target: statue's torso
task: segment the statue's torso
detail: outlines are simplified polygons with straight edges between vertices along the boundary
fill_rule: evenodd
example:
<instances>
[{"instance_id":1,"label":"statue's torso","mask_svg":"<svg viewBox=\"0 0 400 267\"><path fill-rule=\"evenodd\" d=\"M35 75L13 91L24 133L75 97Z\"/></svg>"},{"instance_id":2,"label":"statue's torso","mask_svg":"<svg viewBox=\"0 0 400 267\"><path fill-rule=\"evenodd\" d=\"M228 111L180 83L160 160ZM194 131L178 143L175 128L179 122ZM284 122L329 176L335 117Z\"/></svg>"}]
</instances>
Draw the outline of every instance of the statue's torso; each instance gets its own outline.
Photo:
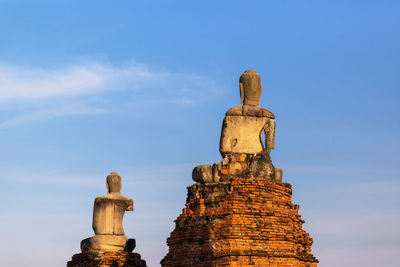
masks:
<instances>
[{"instance_id":1,"label":"statue's torso","mask_svg":"<svg viewBox=\"0 0 400 267\"><path fill-rule=\"evenodd\" d=\"M105 196L97 197L95 201L93 215L93 229L96 235L124 235L122 221L124 213L127 209L133 203L132 199L119 195L115 196L107 195Z\"/></svg>"},{"instance_id":2,"label":"statue's torso","mask_svg":"<svg viewBox=\"0 0 400 267\"><path fill-rule=\"evenodd\" d=\"M272 112L257 106L251 106L245 105L231 108L226 113L222 127L220 145L220 151L223 155L231 153L240 153L253 154L261 152L264 149L262 139L264 131L270 132L266 139L271 139L266 141L267 145L269 142L269 149L273 148L272 139L274 135L274 116Z\"/></svg>"}]
</instances>

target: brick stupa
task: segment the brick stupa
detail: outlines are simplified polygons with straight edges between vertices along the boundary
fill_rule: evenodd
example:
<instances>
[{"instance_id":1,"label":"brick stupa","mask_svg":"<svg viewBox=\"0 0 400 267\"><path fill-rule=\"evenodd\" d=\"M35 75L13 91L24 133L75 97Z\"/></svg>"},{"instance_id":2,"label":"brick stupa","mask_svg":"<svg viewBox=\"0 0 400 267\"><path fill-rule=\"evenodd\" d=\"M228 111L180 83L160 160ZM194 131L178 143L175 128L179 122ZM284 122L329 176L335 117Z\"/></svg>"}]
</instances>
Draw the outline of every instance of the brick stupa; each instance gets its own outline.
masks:
<instances>
[{"instance_id":1,"label":"brick stupa","mask_svg":"<svg viewBox=\"0 0 400 267\"><path fill-rule=\"evenodd\" d=\"M270 157L270 152L275 143L275 125L273 113L258 106L262 89L259 75L254 71L247 71L240 77L240 90L243 106L234 107L227 111L222 128L220 147L223 160L213 165L201 165L194 168L193 179L197 182L188 188L186 206L180 216L175 220L176 226L167 241L169 252L160 263L164 267L193 266L199 267L222 266L284 266L317 267L318 260L311 254L312 239L302 228L303 221L298 213L299 207L291 202L292 188L290 184L282 182L282 170L273 166Z\"/></svg>"}]
</instances>

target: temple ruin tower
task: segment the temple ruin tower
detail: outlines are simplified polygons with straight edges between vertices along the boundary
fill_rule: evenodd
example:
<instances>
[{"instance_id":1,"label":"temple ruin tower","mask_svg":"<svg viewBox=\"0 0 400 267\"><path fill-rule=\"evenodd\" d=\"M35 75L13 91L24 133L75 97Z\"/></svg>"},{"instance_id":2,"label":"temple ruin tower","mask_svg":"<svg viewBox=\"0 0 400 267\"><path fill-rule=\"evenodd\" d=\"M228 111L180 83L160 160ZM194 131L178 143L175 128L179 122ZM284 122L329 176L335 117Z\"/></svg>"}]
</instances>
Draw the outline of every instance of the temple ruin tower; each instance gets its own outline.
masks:
<instances>
[{"instance_id":1,"label":"temple ruin tower","mask_svg":"<svg viewBox=\"0 0 400 267\"><path fill-rule=\"evenodd\" d=\"M275 147L275 118L272 112L258 106L262 90L260 76L253 70L247 70L240 77L240 94L243 105L234 107L228 110L223 121L220 143L220 151L223 161L210 165L201 165L194 168L192 178L196 183L188 187L186 206L181 214L175 221L175 228L167 240L169 252L161 261L162 267L193 266L282 266L316 267L318 261L311 253L312 238L302 228L303 221L298 213L299 207L291 202L292 188L290 184L282 182L282 169L273 167L269 152Z\"/></svg>"},{"instance_id":2,"label":"temple ruin tower","mask_svg":"<svg viewBox=\"0 0 400 267\"><path fill-rule=\"evenodd\" d=\"M142 260L140 255L132 252L136 245L135 239L128 239L124 232L122 222L125 211L133 211L133 199L120 195L121 187L121 177L117 172L112 172L106 179L106 183L108 194L104 196L100 196L95 199L93 211L93 220L92 227L96 235L81 241L81 253L73 255L72 260L67 263L67 267L81 267L114 266L146 267L146 262Z\"/></svg>"}]
</instances>

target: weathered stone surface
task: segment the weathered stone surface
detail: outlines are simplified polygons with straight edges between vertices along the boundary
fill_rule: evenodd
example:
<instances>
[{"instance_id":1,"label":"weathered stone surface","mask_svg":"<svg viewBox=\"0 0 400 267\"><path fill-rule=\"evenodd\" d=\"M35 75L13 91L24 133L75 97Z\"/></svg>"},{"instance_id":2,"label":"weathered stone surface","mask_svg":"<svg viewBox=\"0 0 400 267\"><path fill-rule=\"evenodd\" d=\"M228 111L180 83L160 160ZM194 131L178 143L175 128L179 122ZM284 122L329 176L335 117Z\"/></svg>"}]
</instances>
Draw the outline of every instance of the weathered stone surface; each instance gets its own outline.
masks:
<instances>
[{"instance_id":1,"label":"weathered stone surface","mask_svg":"<svg viewBox=\"0 0 400 267\"><path fill-rule=\"evenodd\" d=\"M239 80L240 94L241 98L241 102L246 105L255 105L253 106L259 105L260 97L262 92L261 79L259 75L257 74L255 70L246 70L241 76Z\"/></svg>"},{"instance_id":2,"label":"weathered stone surface","mask_svg":"<svg viewBox=\"0 0 400 267\"><path fill-rule=\"evenodd\" d=\"M221 179L221 175L220 175L222 168L222 163L220 162L216 163L214 163L212 168L213 178L213 182L217 182Z\"/></svg>"},{"instance_id":3,"label":"weathered stone surface","mask_svg":"<svg viewBox=\"0 0 400 267\"><path fill-rule=\"evenodd\" d=\"M273 113L272 112L268 110L258 106L242 105L243 106L239 106L233 107L227 111L225 115L228 116L245 116L264 117L274 119L275 117Z\"/></svg>"},{"instance_id":4,"label":"weathered stone surface","mask_svg":"<svg viewBox=\"0 0 400 267\"><path fill-rule=\"evenodd\" d=\"M282 168L275 168L275 173L274 178L276 181L280 181L281 182L282 180L283 172Z\"/></svg>"},{"instance_id":5,"label":"weathered stone surface","mask_svg":"<svg viewBox=\"0 0 400 267\"><path fill-rule=\"evenodd\" d=\"M104 196L98 197L95 200L93 212L93 229L96 235L81 241L81 249L82 253L76 254L72 256L72 260L67 263L67 267L87 267L91 266L95 267L114 266L146 267L146 262L142 260L139 254L132 252L136 245L135 239L129 239L125 236L122 223L124 212L133 210L133 199L120 195L121 185L121 178L116 172L112 172L107 178L107 188L108 194Z\"/></svg>"},{"instance_id":6,"label":"weathered stone surface","mask_svg":"<svg viewBox=\"0 0 400 267\"><path fill-rule=\"evenodd\" d=\"M192 179L197 182L202 183L209 182L213 182L213 173L211 165L199 165L194 168L192 172Z\"/></svg>"},{"instance_id":7,"label":"weathered stone surface","mask_svg":"<svg viewBox=\"0 0 400 267\"><path fill-rule=\"evenodd\" d=\"M115 251L124 250L126 246L128 239L125 235L96 235L92 237L85 239L81 241L81 250L82 252L93 251Z\"/></svg>"},{"instance_id":8,"label":"weathered stone surface","mask_svg":"<svg viewBox=\"0 0 400 267\"><path fill-rule=\"evenodd\" d=\"M240 116L226 116L223 122L220 143L220 151L223 156L230 153L242 153L253 154L261 152L266 148L269 149L274 149L274 144L275 124L271 119L264 117ZM266 135L266 142L264 146L262 139L264 134Z\"/></svg>"},{"instance_id":9,"label":"weathered stone surface","mask_svg":"<svg viewBox=\"0 0 400 267\"><path fill-rule=\"evenodd\" d=\"M96 235L124 235L124 232L122 222L125 211L133 211L133 201L132 199L113 192L105 196L98 197L95 199L93 217L93 228Z\"/></svg>"},{"instance_id":10,"label":"weathered stone surface","mask_svg":"<svg viewBox=\"0 0 400 267\"><path fill-rule=\"evenodd\" d=\"M81 241L81 252L116 251L124 250L128 239L124 233L122 222L125 211L133 211L133 199L120 195L121 185L121 177L115 172L113 172L107 176L107 184L108 195L97 197L95 200L93 212L93 229L96 235L92 237Z\"/></svg>"},{"instance_id":11,"label":"weathered stone surface","mask_svg":"<svg viewBox=\"0 0 400 267\"><path fill-rule=\"evenodd\" d=\"M255 155L252 160L251 169L251 173L253 177L269 178L273 179L275 175L275 173L274 175L275 169L271 161L269 154L265 152L260 152Z\"/></svg>"},{"instance_id":12,"label":"weathered stone surface","mask_svg":"<svg viewBox=\"0 0 400 267\"><path fill-rule=\"evenodd\" d=\"M104 267L108 266L123 267L147 267L146 263L139 254L123 251L106 251L104 252L100 252L94 253L86 252L73 255L72 260L67 263L67 267Z\"/></svg>"},{"instance_id":13,"label":"weathered stone surface","mask_svg":"<svg viewBox=\"0 0 400 267\"><path fill-rule=\"evenodd\" d=\"M160 263L164 267L187 266L210 267L208 266L280 266L317 267L318 260L311 253L312 240L302 228L303 221L298 213L299 206L291 203L292 188L290 184L259 177L237 177L233 176L230 180L226 180L215 183L195 184L189 187L186 207L175 222L176 226L167 241L169 252Z\"/></svg>"},{"instance_id":14,"label":"weathered stone surface","mask_svg":"<svg viewBox=\"0 0 400 267\"><path fill-rule=\"evenodd\" d=\"M262 89L260 76L253 70L246 70L240 78L240 93L243 106L233 107L227 111L223 122L220 141L220 152L224 158L229 153L240 153L255 154L264 151L270 152L275 146L275 129L274 114L268 110L258 106L261 95Z\"/></svg>"},{"instance_id":15,"label":"weathered stone surface","mask_svg":"<svg viewBox=\"0 0 400 267\"><path fill-rule=\"evenodd\" d=\"M93 229L96 235L124 235L124 232L122 222L125 211L133 211L133 199L120 195L121 185L121 178L116 172L112 172L107 178L107 184L108 194L104 196L97 197L95 200L93 214Z\"/></svg>"}]
</instances>

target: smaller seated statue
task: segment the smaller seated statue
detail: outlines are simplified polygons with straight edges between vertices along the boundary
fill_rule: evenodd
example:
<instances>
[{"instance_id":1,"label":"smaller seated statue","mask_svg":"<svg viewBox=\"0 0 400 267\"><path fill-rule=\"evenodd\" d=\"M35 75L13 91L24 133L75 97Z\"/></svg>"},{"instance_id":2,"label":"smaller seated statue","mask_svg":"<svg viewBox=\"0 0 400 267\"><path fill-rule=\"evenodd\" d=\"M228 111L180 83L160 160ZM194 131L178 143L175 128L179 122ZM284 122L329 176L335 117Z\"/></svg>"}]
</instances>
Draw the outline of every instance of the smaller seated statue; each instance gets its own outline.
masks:
<instances>
[{"instance_id":1,"label":"smaller seated statue","mask_svg":"<svg viewBox=\"0 0 400 267\"><path fill-rule=\"evenodd\" d=\"M93 218L93 222L92 226L95 233L95 236L85 239L81 241L81 248L82 252L118 251L123 250L131 252L135 246L135 240L127 238L124 233L122 222L125 211L133 211L133 199L120 195L121 185L121 177L117 172L113 172L107 176L106 183L108 194L104 196L97 197L94 203Z\"/></svg>"}]
</instances>

